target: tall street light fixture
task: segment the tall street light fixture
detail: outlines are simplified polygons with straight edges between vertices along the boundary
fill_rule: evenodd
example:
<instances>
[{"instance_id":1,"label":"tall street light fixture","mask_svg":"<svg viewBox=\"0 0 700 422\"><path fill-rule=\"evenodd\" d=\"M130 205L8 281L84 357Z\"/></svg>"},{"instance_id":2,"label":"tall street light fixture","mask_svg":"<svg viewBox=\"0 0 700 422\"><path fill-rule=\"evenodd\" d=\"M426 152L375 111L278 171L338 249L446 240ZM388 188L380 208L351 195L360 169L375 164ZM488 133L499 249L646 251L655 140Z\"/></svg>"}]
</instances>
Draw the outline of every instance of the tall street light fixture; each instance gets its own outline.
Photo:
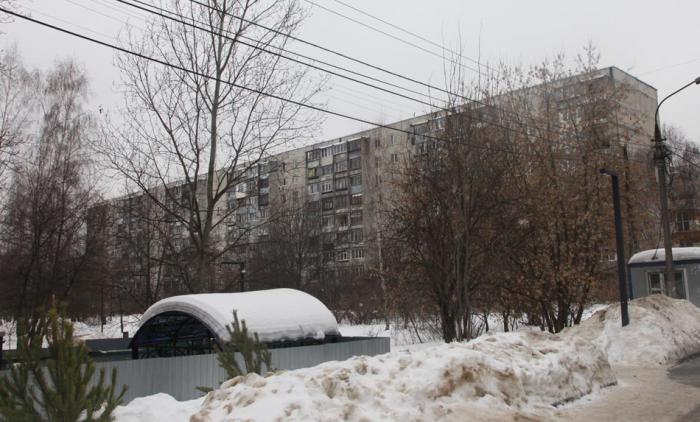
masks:
<instances>
[{"instance_id":1,"label":"tall street light fixture","mask_svg":"<svg viewBox=\"0 0 700 422\"><path fill-rule=\"evenodd\" d=\"M668 211L668 196L666 182L666 163L668 155L666 146L662 137L659 122L659 109L663 103L671 97L692 85L696 85L700 84L700 76L664 98L657 106L655 112L654 152L655 162L658 170L660 202L661 208L661 220L664 238L665 260L665 274L664 281L666 294L672 297L677 297L675 278L673 267L672 244L669 218Z\"/></svg>"},{"instance_id":2,"label":"tall street light fixture","mask_svg":"<svg viewBox=\"0 0 700 422\"><path fill-rule=\"evenodd\" d=\"M245 277L246 271L245 266L245 262L241 261L222 261L221 264L228 265L238 265L240 270L240 292L244 292L245 290Z\"/></svg>"},{"instance_id":3,"label":"tall street light fixture","mask_svg":"<svg viewBox=\"0 0 700 422\"><path fill-rule=\"evenodd\" d=\"M621 309L621 319L623 327L629 324L628 301L628 296L626 282L626 272L625 268L626 262L624 250L624 244L620 205L619 184L619 178L616 172L605 169L599 169L600 173L611 177L612 185L616 239L619 289Z\"/></svg>"}]
</instances>

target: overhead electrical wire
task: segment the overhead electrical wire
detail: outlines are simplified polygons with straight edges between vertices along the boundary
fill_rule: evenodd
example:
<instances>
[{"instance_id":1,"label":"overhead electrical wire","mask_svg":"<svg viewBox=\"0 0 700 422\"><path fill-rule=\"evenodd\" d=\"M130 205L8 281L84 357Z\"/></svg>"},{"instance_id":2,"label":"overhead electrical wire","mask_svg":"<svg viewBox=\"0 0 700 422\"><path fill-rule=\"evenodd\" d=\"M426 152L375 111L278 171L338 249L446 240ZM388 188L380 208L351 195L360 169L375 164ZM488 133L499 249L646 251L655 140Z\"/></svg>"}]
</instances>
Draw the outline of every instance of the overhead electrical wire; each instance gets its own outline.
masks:
<instances>
[{"instance_id":1,"label":"overhead electrical wire","mask_svg":"<svg viewBox=\"0 0 700 422\"><path fill-rule=\"evenodd\" d=\"M453 59L440 54L399 37L348 16L320 4L312 0L303 0L306 2L314 6L362 26L376 32L391 38L402 43L439 58L443 60L446 60L454 64L477 73L481 73L480 69L476 69L470 66L468 66Z\"/></svg>"},{"instance_id":2,"label":"overhead electrical wire","mask_svg":"<svg viewBox=\"0 0 700 422\"><path fill-rule=\"evenodd\" d=\"M483 63L470 57L446 47L418 34L369 13L357 7L340 0L333 0L333 1L370 18L380 22L406 34L439 48L461 58L468 60L481 68L484 67L488 70L496 70Z\"/></svg>"},{"instance_id":3,"label":"overhead electrical wire","mask_svg":"<svg viewBox=\"0 0 700 422\"><path fill-rule=\"evenodd\" d=\"M277 30L264 25L216 8L210 5L197 0L188 0L193 3L217 13L239 20L244 23L258 27L289 38L290 39L311 46L338 56L397 77L449 95L462 100L479 105L521 118L522 116L516 112L504 109L477 99L471 98L465 95L452 92L443 88L406 76L385 68L377 66L362 60L357 59L323 46ZM546 131L551 126L561 129L570 133L575 134L572 130L566 128L557 123L541 121L534 118L528 117L529 120L538 123L542 123L547 126ZM528 124L532 127L538 127L533 124ZM144 3L140 0L134 0L142 3ZM122 0L114 0L122 2ZM540 130L544 129L539 127Z\"/></svg>"},{"instance_id":4,"label":"overhead electrical wire","mask_svg":"<svg viewBox=\"0 0 700 422\"><path fill-rule=\"evenodd\" d=\"M311 110L355 121L377 127L414 136L414 132L371 121L366 119L349 115L317 106L282 97L278 95L267 93L257 89L246 87L236 83L218 78L156 58L137 52L60 27L10 10L0 7L0 11L19 18L80 39L152 62L206 79L229 85L233 87L254 93ZM520 152L480 145L470 145L474 148L491 151L499 151L510 154L524 155ZM490 124L512 132L519 133L537 138L544 139L539 136L518 131L495 123ZM449 142L454 140L423 134L422 138L443 142ZM574 157L558 156L557 160L574 161L580 160L580 156ZM608 158L610 156L594 150L589 152L595 155L600 154ZM632 161L645 162L629 159Z\"/></svg>"}]
</instances>

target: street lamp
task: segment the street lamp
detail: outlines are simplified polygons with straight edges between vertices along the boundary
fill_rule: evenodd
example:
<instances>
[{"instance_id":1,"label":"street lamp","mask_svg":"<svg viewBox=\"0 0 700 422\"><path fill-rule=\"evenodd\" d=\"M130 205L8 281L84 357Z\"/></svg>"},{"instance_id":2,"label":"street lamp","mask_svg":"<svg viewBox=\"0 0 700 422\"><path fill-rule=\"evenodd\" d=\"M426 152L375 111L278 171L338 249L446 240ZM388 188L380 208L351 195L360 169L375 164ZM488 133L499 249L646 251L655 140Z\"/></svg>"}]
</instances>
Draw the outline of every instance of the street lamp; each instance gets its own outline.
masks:
<instances>
[{"instance_id":1,"label":"street lamp","mask_svg":"<svg viewBox=\"0 0 700 422\"><path fill-rule=\"evenodd\" d=\"M666 293L672 297L676 297L675 278L673 267L672 245L670 227L668 212L668 199L666 183L666 161L667 155L666 146L662 137L659 122L659 109L663 103L671 97L692 85L696 85L700 84L700 76L667 96L658 104L655 111L654 151L654 158L658 169L660 202L661 208L661 220L664 238L665 260L665 279L664 281Z\"/></svg>"},{"instance_id":2,"label":"street lamp","mask_svg":"<svg viewBox=\"0 0 700 422\"><path fill-rule=\"evenodd\" d=\"M3 348L5 332L0 330L0 370L4 368L3 353Z\"/></svg>"},{"instance_id":3,"label":"street lamp","mask_svg":"<svg viewBox=\"0 0 700 422\"><path fill-rule=\"evenodd\" d=\"M624 244L622 224L620 204L619 185L619 178L616 172L602 168L599 171L600 173L611 177L613 197L616 240L619 289L621 309L621 318L623 327L629 324L628 301L628 294L626 286L626 278Z\"/></svg>"},{"instance_id":4,"label":"street lamp","mask_svg":"<svg viewBox=\"0 0 700 422\"><path fill-rule=\"evenodd\" d=\"M245 262L241 261L222 261L221 264L230 265L238 265L240 269L240 292L244 292L245 290L245 277L246 271L245 266Z\"/></svg>"}]
</instances>

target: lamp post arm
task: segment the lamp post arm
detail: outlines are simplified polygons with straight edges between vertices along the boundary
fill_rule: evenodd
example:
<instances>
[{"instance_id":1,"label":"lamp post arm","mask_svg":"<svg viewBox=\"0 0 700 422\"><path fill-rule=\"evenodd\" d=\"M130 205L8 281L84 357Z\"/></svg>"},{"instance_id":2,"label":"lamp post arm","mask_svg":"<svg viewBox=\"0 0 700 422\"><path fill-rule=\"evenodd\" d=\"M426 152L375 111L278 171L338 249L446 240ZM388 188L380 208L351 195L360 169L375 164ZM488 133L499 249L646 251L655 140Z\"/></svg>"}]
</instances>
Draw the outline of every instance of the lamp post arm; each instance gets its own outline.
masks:
<instances>
[{"instance_id":1,"label":"lamp post arm","mask_svg":"<svg viewBox=\"0 0 700 422\"><path fill-rule=\"evenodd\" d=\"M692 81L683 86L675 91L668 95L660 101L656 108L655 113L655 123L658 129L659 123L658 115L660 106L667 100L671 97L685 89L694 84L700 84L700 77L697 77Z\"/></svg>"}]
</instances>

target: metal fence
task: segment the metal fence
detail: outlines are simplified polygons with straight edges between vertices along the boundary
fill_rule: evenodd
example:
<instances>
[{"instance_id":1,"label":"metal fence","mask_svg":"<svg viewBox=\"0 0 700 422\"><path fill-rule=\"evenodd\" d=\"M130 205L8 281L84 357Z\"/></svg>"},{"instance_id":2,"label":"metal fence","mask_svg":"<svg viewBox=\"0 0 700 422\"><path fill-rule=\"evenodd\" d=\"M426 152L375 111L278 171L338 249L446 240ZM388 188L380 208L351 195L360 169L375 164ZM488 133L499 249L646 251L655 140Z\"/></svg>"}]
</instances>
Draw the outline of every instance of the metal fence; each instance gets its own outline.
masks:
<instances>
[{"instance_id":1,"label":"metal fence","mask_svg":"<svg viewBox=\"0 0 700 422\"><path fill-rule=\"evenodd\" d=\"M178 400L194 399L203 395L196 387L216 387L226 379L226 374L219 365L215 354L102 362L95 362L96 369L104 368L108 374L116 367L118 372L117 385L127 385L128 389L124 401L128 403L135 398L160 393L166 393ZM354 356L363 355L371 356L389 352L390 346L390 338L359 338L347 339L341 342L318 345L271 349L273 368L289 370L314 366L327 361L344 360Z\"/></svg>"}]
</instances>

